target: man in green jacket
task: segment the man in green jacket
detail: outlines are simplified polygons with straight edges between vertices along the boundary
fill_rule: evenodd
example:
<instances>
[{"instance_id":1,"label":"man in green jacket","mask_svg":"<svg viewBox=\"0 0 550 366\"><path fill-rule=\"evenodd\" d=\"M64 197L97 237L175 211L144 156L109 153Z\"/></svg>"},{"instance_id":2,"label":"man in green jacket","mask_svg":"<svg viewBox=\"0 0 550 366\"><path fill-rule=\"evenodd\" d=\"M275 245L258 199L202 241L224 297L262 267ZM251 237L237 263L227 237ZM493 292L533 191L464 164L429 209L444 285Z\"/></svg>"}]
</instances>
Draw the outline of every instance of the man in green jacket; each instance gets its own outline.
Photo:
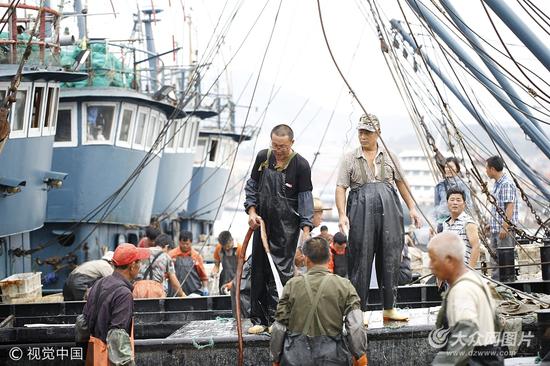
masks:
<instances>
[{"instance_id":1,"label":"man in green jacket","mask_svg":"<svg viewBox=\"0 0 550 366\"><path fill-rule=\"evenodd\" d=\"M303 246L303 252L308 270L306 274L293 278L286 283L276 311L276 320L272 328L270 351L274 365L291 365L314 366L327 364L334 365L351 365L353 355L354 365L366 365L367 336L360 307L360 299L354 287L349 280L333 274L327 269L330 255L328 242L319 236L306 241ZM342 332L344 323L346 328L346 343Z\"/></svg>"}]
</instances>

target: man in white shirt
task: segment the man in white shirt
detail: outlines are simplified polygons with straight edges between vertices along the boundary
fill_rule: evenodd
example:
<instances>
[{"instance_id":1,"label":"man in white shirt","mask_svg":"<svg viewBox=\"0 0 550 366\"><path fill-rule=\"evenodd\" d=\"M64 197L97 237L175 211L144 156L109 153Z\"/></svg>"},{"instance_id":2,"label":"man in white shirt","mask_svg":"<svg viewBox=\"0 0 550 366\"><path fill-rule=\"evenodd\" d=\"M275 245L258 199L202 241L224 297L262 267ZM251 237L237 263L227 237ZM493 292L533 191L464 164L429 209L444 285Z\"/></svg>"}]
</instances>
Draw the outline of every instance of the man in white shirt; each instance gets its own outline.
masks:
<instances>
[{"instance_id":1,"label":"man in white shirt","mask_svg":"<svg viewBox=\"0 0 550 366\"><path fill-rule=\"evenodd\" d=\"M64 285L63 290L64 301L80 301L84 299L88 289L99 279L111 275L114 270L111 262L113 255L113 251L108 251L101 259L88 261L83 263L75 268L69 275Z\"/></svg>"},{"instance_id":2,"label":"man in white shirt","mask_svg":"<svg viewBox=\"0 0 550 366\"><path fill-rule=\"evenodd\" d=\"M436 327L449 329L445 346L436 355L433 361L433 365L503 365L503 359L497 347L493 345L498 322L495 315L495 306L489 290L480 276L466 267L464 263L464 244L456 233L447 231L434 236L428 244L428 249L432 271L437 278L450 284L450 288L445 295L438 316Z\"/></svg>"}]
</instances>

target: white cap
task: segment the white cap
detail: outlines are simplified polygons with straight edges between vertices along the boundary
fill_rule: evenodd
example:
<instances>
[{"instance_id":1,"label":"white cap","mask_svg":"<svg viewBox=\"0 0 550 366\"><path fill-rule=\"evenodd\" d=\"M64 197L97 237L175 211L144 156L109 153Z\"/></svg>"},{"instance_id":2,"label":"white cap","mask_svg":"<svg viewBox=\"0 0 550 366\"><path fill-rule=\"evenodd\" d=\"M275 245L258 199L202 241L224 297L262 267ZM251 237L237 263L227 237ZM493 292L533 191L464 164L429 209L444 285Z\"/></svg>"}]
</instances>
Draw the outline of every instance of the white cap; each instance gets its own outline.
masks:
<instances>
[{"instance_id":1,"label":"white cap","mask_svg":"<svg viewBox=\"0 0 550 366\"><path fill-rule=\"evenodd\" d=\"M101 259L108 261L111 261L113 257L114 253L113 251L107 251L103 256Z\"/></svg>"}]
</instances>

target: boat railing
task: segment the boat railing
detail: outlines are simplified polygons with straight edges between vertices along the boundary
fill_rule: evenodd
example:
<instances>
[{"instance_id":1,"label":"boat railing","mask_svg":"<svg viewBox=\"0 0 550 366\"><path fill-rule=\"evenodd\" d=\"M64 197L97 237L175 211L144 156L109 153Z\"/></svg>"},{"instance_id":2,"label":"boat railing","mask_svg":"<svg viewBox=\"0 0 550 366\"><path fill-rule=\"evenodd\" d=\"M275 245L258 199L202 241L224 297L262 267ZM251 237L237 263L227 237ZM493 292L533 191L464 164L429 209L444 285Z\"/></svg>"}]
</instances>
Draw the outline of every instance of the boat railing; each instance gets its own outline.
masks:
<instances>
[{"instance_id":1,"label":"boat railing","mask_svg":"<svg viewBox=\"0 0 550 366\"><path fill-rule=\"evenodd\" d=\"M19 4L13 7L13 2L9 4L0 3L0 12L5 15L0 20L0 64L14 64L19 63L27 46L30 37L33 36L30 42L34 51L28 59L28 64L49 64L54 63L58 64L58 56L60 51L59 38L59 31L57 26L60 16L59 12L47 7L43 7L26 4ZM27 33L33 29L36 21L40 21L33 35ZM2 31L7 27L7 32Z\"/></svg>"}]
</instances>

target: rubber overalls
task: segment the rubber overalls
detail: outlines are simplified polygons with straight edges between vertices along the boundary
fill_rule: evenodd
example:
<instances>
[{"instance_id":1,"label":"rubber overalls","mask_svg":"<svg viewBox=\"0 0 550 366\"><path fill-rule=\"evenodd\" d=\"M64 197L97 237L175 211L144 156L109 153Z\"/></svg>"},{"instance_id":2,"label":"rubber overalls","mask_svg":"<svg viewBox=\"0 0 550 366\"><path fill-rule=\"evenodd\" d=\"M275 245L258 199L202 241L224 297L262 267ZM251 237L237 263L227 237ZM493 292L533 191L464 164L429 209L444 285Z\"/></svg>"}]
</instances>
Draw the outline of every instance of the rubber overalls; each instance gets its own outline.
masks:
<instances>
[{"instance_id":1,"label":"rubber overalls","mask_svg":"<svg viewBox=\"0 0 550 366\"><path fill-rule=\"evenodd\" d=\"M323 297L323 289L329 288L332 274L325 276L315 294L312 292L307 273L301 277L307 290L309 300L311 307L305 322L304 328L301 333L286 332L283 351L280 362L280 366L346 366L351 365L351 355L342 334L334 336L323 335L313 336L308 335L315 318L320 299ZM317 315L317 321L320 321Z\"/></svg>"},{"instance_id":2,"label":"rubber overalls","mask_svg":"<svg viewBox=\"0 0 550 366\"><path fill-rule=\"evenodd\" d=\"M347 251L343 254L338 254L334 252L333 251L334 273L342 277L347 278L348 278L348 264Z\"/></svg>"},{"instance_id":3,"label":"rubber overalls","mask_svg":"<svg viewBox=\"0 0 550 366\"><path fill-rule=\"evenodd\" d=\"M285 182L286 184L285 173L287 168L295 153L291 155L285 165L277 170L268 168L271 150L268 150L267 159L260 167L262 174L258 187L258 198L257 211L260 217L265 221L268 240L273 260L278 270L281 281L283 285L294 275L294 260L300 229L300 218L298 212L298 200L286 197ZM270 325L273 321L278 299L275 284L266 253L263 247L259 228L254 233L252 254L251 289L251 319L254 324Z\"/></svg>"},{"instance_id":4,"label":"rubber overalls","mask_svg":"<svg viewBox=\"0 0 550 366\"><path fill-rule=\"evenodd\" d=\"M231 248L231 255L228 255L222 247L221 254L221 258L222 270L220 274L219 283L219 288L220 294L223 294L222 287L229 282L231 282L235 276L236 272L237 262L236 248Z\"/></svg>"},{"instance_id":5,"label":"rubber overalls","mask_svg":"<svg viewBox=\"0 0 550 366\"><path fill-rule=\"evenodd\" d=\"M175 272L176 276L180 282L182 289L186 295L189 295L196 292L201 289L202 285L200 278L197 271L195 267L195 262L191 255L187 256L180 256L176 257L174 262ZM170 295L173 295L173 289Z\"/></svg>"},{"instance_id":6,"label":"rubber overalls","mask_svg":"<svg viewBox=\"0 0 550 366\"><path fill-rule=\"evenodd\" d=\"M363 182L368 182L350 191L347 202L347 213L350 224L347 253L348 253L348 277L356 289L361 301L361 310L366 312L370 284L373 260L376 255L376 272L379 286L382 296L384 309L390 309L394 307L397 293L400 259L400 255L403 247L404 237L402 208L395 188L391 182L386 180L385 152L383 152L380 173L380 179L376 180L375 175L367 164L365 159L361 159L359 164Z\"/></svg>"}]
</instances>

